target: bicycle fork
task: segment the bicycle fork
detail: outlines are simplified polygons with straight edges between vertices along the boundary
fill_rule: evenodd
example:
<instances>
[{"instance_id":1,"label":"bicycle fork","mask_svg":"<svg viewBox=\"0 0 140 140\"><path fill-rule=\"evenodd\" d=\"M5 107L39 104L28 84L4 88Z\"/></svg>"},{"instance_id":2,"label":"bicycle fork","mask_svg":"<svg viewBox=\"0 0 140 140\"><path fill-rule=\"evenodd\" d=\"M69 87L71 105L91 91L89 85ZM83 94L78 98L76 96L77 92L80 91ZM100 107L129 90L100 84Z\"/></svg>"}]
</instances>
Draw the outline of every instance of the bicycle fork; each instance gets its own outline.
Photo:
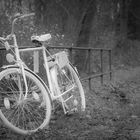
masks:
<instances>
[{"instance_id":1,"label":"bicycle fork","mask_svg":"<svg viewBox=\"0 0 140 140\"><path fill-rule=\"evenodd\" d=\"M23 81L25 85L25 92L24 99L28 98L27 97L28 89L27 82L25 74L24 65L20 58L19 50L18 47L16 37L14 33L13 36L12 35L14 42L15 50L16 60L18 65L21 70L22 75L23 77ZM19 102L22 98L23 94L21 83L22 84L19 76L18 82L20 93Z\"/></svg>"},{"instance_id":2,"label":"bicycle fork","mask_svg":"<svg viewBox=\"0 0 140 140\"><path fill-rule=\"evenodd\" d=\"M23 64L21 64L20 68L21 66L21 71L23 78L23 79L25 86L25 92L24 99L28 98L27 97L28 91L27 80L25 74L25 72ZM20 96L19 100L21 100L23 94L21 84L21 80L19 80L19 84L20 92Z\"/></svg>"}]
</instances>

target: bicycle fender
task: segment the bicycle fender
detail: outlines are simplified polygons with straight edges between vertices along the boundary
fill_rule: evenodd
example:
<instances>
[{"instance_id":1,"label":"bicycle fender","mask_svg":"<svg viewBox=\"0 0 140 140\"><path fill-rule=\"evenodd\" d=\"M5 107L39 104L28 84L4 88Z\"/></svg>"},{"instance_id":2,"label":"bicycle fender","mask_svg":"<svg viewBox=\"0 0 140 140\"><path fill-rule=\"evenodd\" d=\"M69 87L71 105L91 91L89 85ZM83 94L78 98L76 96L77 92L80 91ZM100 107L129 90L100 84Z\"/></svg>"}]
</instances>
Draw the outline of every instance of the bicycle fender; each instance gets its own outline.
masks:
<instances>
[{"instance_id":1,"label":"bicycle fender","mask_svg":"<svg viewBox=\"0 0 140 140\"><path fill-rule=\"evenodd\" d=\"M19 67L16 65L4 65L0 68L6 69L8 68Z\"/></svg>"}]
</instances>

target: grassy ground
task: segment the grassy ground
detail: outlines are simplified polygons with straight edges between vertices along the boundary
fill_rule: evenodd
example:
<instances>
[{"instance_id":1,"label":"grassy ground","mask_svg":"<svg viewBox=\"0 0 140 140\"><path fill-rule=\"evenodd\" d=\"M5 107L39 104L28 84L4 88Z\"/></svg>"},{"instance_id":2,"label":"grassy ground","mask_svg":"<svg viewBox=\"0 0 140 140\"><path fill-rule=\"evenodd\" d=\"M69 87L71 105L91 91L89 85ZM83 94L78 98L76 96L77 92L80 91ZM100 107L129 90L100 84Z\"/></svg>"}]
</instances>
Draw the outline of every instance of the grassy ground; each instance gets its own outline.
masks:
<instances>
[{"instance_id":1,"label":"grassy ground","mask_svg":"<svg viewBox=\"0 0 140 140\"><path fill-rule=\"evenodd\" d=\"M21 139L32 140L63 140L140 140L140 72L140 68L128 70L121 70L117 71L114 75L114 81L110 83L104 84L103 86L95 87L90 91L87 87L86 83L83 82L86 96L87 107L85 113L81 114L75 114L70 116L66 116L63 114L61 109L57 109L53 115L49 126L49 130L44 130L36 133L31 136L26 136L26 137L18 135L12 132L8 129L4 127L1 122L0 140L17 140Z\"/></svg>"}]
</instances>

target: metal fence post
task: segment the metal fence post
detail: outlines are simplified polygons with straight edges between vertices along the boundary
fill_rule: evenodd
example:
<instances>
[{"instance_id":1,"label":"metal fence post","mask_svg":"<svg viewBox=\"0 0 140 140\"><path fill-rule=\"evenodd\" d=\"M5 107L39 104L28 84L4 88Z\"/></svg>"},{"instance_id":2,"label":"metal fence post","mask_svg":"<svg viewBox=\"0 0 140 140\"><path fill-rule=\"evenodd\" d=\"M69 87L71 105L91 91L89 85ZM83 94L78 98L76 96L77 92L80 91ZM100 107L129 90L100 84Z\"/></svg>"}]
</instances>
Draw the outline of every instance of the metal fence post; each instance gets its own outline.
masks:
<instances>
[{"instance_id":1,"label":"metal fence post","mask_svg":"<svg viewBox=\"0 0 140 140\"><path fill-rule=\"evenodd\" d=\"M89 48L84 47L86 48L81 47L83 48L77 47L73 47L57 46L51 46L46 49L67 49L69 53L69 58L71 62L74 63L71 61L74 61L73 57L72 54L73 56L73 51L78 50L76 49L80 50L84 50L88 51L88 55L87 60L86 67L88 70L88 74L90 75L85 78L83 78L83 79L88 81L89 87L90 90L91 88L92 85L91 84L92 79L95 78L99 77L101 80L101 84L103 84L104 80L103 82L104 78L104 75L109 75L110 80L112 80L113 75L112 74L112 64L111 66L112 60L112 51L110 49L98 48L94 48L88 47ZM92 63L91 58L92 52L93 50L96 51L100 52L100 65L101 69L99 74L92 74L91 67L92 67ZM108 70L109 68L109 72L104 72L103 63L104 65L103 60L103 55L104 51L107 51L109 57L108 58L109 64L108 68L109 66ZM31 47L30 46L20 46L20 50L21 52L23 48L24 49ZM0 48L0 51L4 51L7 49L3 48ZM1 59L1 63L6 63L5 60L6 59L2 60ZM32 51L32 47L33 48L32 46L30 50L31 51Z\"/></svg>"},{"instance_id":2,"label":"metal fence post","mask_svg":"<svg viewBox=\"0 0 140 140\"><path fill-rule=\"evenodd\" d=\"M109 66L110 76L110 80L112 80L112 69L111 65L112 61L111 56L111 50L109 50Z\"/></svg>"},{"instance_id":3,"label":"metal fence post","mask_svg":"<svg viewBox=\"0 0 140 140\"><path fill-rule=\"evenodd\" d=\"M70 56L70 60L72 64L72 48L73 47L69 48Z\"/></svg>"},{"instance_id":4,"label":"metal fence post","mask_svg":"<svg viewBox=\"0 0 140 140\"><path fill-rule=\"evenodd\" d=\"M101 69L101 84L103 84L103 50L101 48L100 53L100 57Z\"/></svg>"},{"instance_id":5,"label":"metal fence post","mask_svg":"<svg viewBox=\"0 0 140 140\"><path fill-rule=\"evenodd\" d=\"M91 62L90 57L91 59L91 49L88 49L88 63L89 63L88 68L88 72L90 75L91 71ZM91 78L89 78L89 88L91 91Z\"/></svg>"}]
</instances>

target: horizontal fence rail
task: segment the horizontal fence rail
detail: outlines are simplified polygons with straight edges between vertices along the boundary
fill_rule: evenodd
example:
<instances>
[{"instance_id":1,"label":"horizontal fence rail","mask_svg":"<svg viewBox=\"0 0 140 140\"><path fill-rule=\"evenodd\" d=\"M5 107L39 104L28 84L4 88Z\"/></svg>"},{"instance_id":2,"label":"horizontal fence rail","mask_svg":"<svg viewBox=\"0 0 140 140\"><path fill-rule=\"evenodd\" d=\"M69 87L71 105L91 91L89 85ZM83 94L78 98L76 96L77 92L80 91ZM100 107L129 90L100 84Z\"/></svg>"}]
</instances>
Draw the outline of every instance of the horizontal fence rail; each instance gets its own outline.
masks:
<instances>
[{"instance_id":1,"label":"horizontal fence rail","mask_svg":"<svg viewBox=\"0 0 140 140\"><path fill-rule=\"evenodd\" d=\"M75 50L83 50L88 51L88 69L89 67L88 71L89 75L81 79L83 81L88 81L89 89L91 89L91 80L94 78L100 77L101 84L103 84L103 76L105 75L109 75L109 79L112 80L112 66L111 68L112 62L111 53L112 53L111 49L102 48L98 48L84 47L86 48L80 47L73 47L57 46L49 46L46 48L51 49L65 49L69 50L70 60L72 61L73 54L71 53ZM89 73L91 72L91 67L90 69L91 62L92 64L90 57L91 59L91 55L92 51L96 51L100 52L100 73L94 74ZM109 70L106 72L103 71L103 53L104 51L108 52L108 62ZM26 46L20 46L21 51L23 49L29 48L28 49L30 48L30 51L34 48L36 47ZM5 48L0 48L0 51L5 50Z\"/></svg>"},{"instance_id":2,"label":"horizontal fence rail","mask_svg":"<svg viewBox=\"0 0 140 140\"><path fill-rule=\"evenodd\" d=\"M112 80L112 66L111 68L112 62L111 53L112 53L111 49L103 48L98 48L84 47L86 48L78 47L70 47L58 46L60 47L56 46L51 46L48 48L53 49L68 49L70 53L70 59L72 62L72 51L75 50L83 50L87 51L88 49L88 54L89 58L88 56L89 66L88 65L89 69L89 73L90 73L91 69L90 68L91 63L92 63L90 59L91 55L91 52L94 51L100 51L100 63L101 69L100 73L96 74L89 74L90 75L81 79L83 81L88 80L89 84L89 89L91 89L91 79L95 78L100 77L101 81L101 84L103 84L103 77L104 75L108 75L109 73L109 79ZM108 52L109 60L108 59L109 70L108 72L104 72L103 69L103 53L104 51Z\"/></svg>"}]
</instances>

